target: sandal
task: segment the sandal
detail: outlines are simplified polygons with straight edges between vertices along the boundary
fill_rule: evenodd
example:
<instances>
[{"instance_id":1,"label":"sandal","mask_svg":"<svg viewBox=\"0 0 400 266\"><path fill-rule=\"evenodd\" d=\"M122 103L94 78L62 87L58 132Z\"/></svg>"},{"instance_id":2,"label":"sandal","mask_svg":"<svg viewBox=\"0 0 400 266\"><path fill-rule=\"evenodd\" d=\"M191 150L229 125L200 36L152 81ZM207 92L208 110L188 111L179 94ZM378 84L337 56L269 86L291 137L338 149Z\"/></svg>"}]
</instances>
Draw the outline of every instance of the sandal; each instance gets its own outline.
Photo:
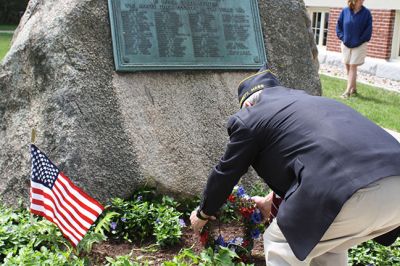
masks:
<instances>
[{"instance_id":1,"label":"sandal","mask_svg":"<svg viewBox=\"0 0 400 266\"><path fill-rule=\"evenodd\" d=\"M351 94L348 92L344 92L340 97L344 99L345 99L349 98Z\"/></svg>"},{"instance_id":2,"label":"sandal","mask_svg":"<svg viewBox=\"0 0 400 266\"><path fill-rule=\"evenodd\" d=\"M357 90L352 90L349 95L352 96L357 96L358 94Z\"/></svg>"}]
</instances>

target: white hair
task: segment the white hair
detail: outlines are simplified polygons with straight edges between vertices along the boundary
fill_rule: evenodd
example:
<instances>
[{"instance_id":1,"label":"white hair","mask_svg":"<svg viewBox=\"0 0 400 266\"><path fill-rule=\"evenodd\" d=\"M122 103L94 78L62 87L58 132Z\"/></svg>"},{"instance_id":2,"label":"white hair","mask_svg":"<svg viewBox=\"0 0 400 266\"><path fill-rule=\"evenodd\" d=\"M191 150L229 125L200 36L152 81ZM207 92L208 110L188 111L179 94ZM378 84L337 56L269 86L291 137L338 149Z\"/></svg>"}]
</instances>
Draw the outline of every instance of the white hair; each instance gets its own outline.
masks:
<instances>
[{"instance_id":1,"label":"white hair","mask_svg":"<svg viewBox=\"0 0 400 266\"><path fill-rule=\"evenodd\" d=\"M261 94L262 90L258 91L254 93L246 99L243 103L242 108L245 108L251 106L255 106L253 105L257 104L260 99Z\"/></svg>"}]
</instances>

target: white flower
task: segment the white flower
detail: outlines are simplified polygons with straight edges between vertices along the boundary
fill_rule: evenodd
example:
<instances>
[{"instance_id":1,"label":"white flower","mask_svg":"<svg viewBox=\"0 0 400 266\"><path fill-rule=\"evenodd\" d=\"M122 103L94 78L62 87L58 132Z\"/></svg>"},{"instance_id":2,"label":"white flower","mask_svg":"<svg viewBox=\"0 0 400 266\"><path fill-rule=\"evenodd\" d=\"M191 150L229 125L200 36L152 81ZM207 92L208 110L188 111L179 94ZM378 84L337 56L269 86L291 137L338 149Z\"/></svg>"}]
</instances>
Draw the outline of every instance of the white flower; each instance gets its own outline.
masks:
<instances>
[{"instance_id":1,"label":"white flower","mask_svg":"<svg viewBox=\"0 0 400 266\"><path fill-rule=\"evenodd\" d=\"M239 246L242 245L243 241L243 238L239 237L236 237L234 240L234 244L239 245Z\"/></svg>"}]
</instances>

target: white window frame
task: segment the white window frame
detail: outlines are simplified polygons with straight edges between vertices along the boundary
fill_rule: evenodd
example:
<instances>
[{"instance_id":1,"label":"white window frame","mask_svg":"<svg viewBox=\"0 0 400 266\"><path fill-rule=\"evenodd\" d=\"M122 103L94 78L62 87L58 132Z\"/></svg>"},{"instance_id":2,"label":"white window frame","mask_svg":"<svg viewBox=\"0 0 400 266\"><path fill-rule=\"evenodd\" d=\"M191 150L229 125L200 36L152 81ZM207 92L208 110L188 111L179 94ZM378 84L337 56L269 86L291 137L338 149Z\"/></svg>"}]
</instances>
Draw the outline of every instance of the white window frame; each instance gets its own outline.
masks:
<instances>
[{"instance_id":1,"label":"white window frame","mask_svg":"<svg viewBox=\"0 0 400 266\"><path fill-rule=\"evenodd\" d=\"M395 20L393 34L391 59L396 60L400 60L400 10L396 10Z\"/></svg>"},{"instance_id":2,"label":"white window frame","mask_svg":"<svg viewBox=\"0 0 400 266\"><path fill-rule=\"evenodd\" d=\"M320 29L319 39L317 44L318 48L326 49L326 45L323 45L324 27L327 18L326 18L325 14L330 12L330 8L322 7L310 7L308 8L307 8L309 16L311 23L311 27L313 26L312 23L313 13L317 12L320 13L321 13L321 21L319 31ZM329 26L328 24L328 28L326 30L328 31Z\"/></svg>"}]
</instances>

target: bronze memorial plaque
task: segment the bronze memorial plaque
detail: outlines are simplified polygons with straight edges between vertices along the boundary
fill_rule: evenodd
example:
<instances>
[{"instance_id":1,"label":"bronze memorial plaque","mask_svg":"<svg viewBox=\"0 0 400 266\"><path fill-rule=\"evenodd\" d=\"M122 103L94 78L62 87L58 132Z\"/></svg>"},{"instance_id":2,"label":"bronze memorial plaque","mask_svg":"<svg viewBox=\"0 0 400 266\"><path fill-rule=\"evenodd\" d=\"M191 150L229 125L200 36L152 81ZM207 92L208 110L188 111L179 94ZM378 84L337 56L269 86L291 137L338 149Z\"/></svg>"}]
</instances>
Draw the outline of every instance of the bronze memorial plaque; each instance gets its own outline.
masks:
<instances>
[{"instance_id":1,"label":"bronze memorial plaque","mask_svg":"<svg viewBox=\"0 0 400 266\"><path fill-rule=\"evenodd\" d=\"M258 69L265 62L266 58L257 0L108 0L113 46L114 60L117 71L161 70L171 69Z\"/></svg>"}]
</instances>

